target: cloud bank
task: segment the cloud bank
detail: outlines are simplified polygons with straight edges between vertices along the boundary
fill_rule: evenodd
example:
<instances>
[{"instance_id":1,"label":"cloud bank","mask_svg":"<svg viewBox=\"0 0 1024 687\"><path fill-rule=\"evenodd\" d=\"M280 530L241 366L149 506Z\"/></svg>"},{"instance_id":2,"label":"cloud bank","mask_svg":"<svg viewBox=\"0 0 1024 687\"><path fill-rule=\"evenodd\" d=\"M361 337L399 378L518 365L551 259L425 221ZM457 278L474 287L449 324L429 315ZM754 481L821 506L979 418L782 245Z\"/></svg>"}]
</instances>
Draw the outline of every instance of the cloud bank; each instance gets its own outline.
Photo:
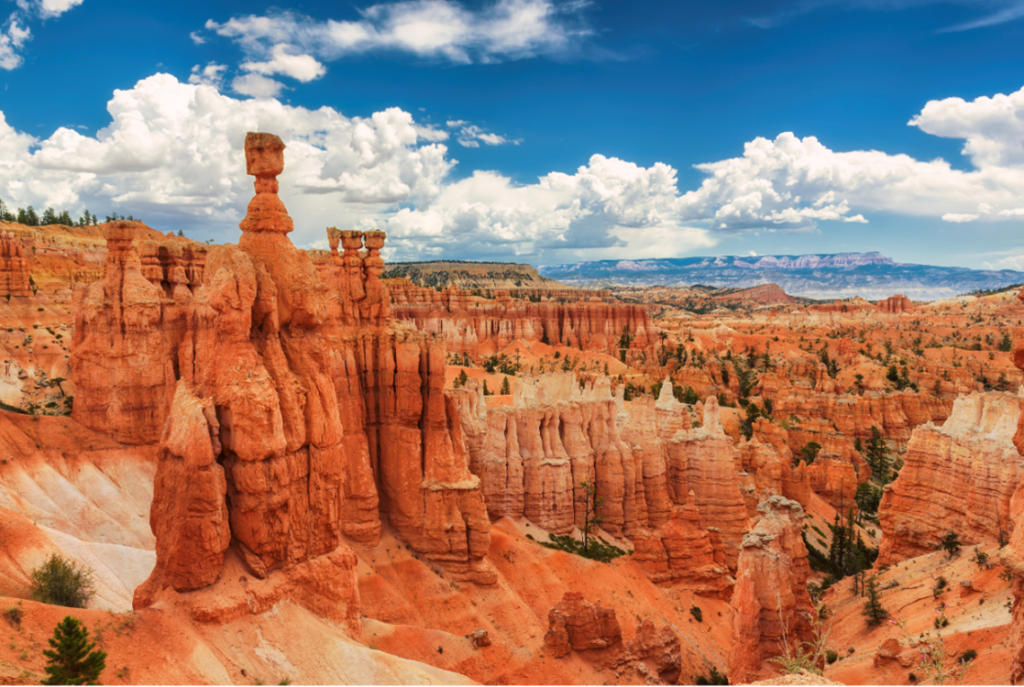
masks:
<instances>
[{"instance_id":1,"label":"cloud bank","mask_svg":"<svg viewBox=\"0 0 1024 687\"><path fill-rule=\"evenodd\" d=\"M696 190L680 190L675 168L660 162L647 167L596 153L572 173L550 172L527 184L496 171L478 170L464 179L452 179L453 160L446 142L495 146L509 139L455 119L438 128L416 121L411 114L395 107L364 117L349 117L329 107L310 109L285 105L274 98L274 80L251 71L253 99L223 94L224 66L213 63L193 71L186 84L164 73L139 81L132 89L115 91L108 105L112 123L92 137L64 127L43 140L13 129L0 117L0 198L14 206L52 207L81 212L134 214L165 231L182 228L193 238L234 240L253 187L245 175L242 147L246 131L269 131L282 135L289 148L280 192L296 221L295 244L309 246L323 240L323 227L377 227L389 231L390 258L445 257L518 259L549 262L616 257L665 257L710 248L724 235L766 231L817 232L821 222L864 223L877 211L957 223L1024 222L1024 90L966 101L952 98L929 102L908 124L928 134L959 139L973 169L958 171L942 160L921 161L905 155L871 151L834 152L816 138L784 133L747 142L741 156L695 166L707 176Z\"/></svg>"}]
</instances>

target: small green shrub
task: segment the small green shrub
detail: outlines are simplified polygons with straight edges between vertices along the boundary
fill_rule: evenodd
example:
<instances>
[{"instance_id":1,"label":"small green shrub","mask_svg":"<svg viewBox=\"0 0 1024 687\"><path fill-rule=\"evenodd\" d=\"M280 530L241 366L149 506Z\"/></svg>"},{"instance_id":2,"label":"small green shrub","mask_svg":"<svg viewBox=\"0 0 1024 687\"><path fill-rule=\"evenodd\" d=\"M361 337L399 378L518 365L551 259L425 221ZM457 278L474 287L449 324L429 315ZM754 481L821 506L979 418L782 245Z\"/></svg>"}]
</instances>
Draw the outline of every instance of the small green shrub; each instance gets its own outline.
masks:
<instances>
[{"instance_id":1,"label":"small green shrub","mask_svg":"<svg viewBox=\"0 0 1024 687\"><path fill-rule=\"evenodd\" d=\"M695 685L729 685L728 677L718 672L717 668L715 666L711 666L709 674L707 676L703 675L697 676L694 681Z\"/></svg>"},{"instance_id":2,"label":"small green shrub","mask_svg":"<svg viewBox=\"0 0 1024 687\"><path fill-rule=\"evenodd\" d=\"M43 603L74 608L84 608L94 592L95 585L90 571L81 567L57 554L52 554L48 560L39 567L32 571L32 580L31 589L33 598Z\"/></svg>"},{"instance_id":3,"label":"small green shrub","mask_svg":"<svg viewBox=\"0 0 1024 687\"><path fill-rule=\"evenodd\" d=\"M702 611L700 607L695 605L690 608L690 613L697 622L702 622L703 618Z\"/></svg>"},{"instance_id":4,"label":"small green shrub","mask_svg":"<svg viewBox=\"0 0 1024 687\"><path fill-rule=\"evenodd\" d=\"M839 656L837 651L829 649L826 653L826 660L829 665L833 664L837 661Z\"/></svg>"},{"instance_id":5,"label":"small green shrub","mask_svg":"<svg viewBox=\"0 0 1024 687\"><path fill-rule=\"evenodd\" d=\"M551 533L549 536L550 542L537 542L547 548L559 550L593 560L606 563L618 557L626 555L626 551L609 543L602 538L591 536L585 548L582 541L575 540L571 535L558 535Z\"/></svg>"},{"instance_id":6,"label":"small green shrub","mask_svg":"<svg viewBox=\"0 0 1024 687\"><path fill-rule=\"evenodd\" d=\"M20 628L21 622L23 615L23 609L19 606L10 606L2 614L5 620L13 627Z\"/></svg>"},{"instance_id":7,"label":"small green shrub","mask_svg":"<svg viewBox=\"0 0 1024 687\"><path fill-rule=\"evenodd\" d=\"M977 651L973 649L969 649L962 653L958 660L962 663L972 661L977 658Z\"/></svg>"}]
</instances>

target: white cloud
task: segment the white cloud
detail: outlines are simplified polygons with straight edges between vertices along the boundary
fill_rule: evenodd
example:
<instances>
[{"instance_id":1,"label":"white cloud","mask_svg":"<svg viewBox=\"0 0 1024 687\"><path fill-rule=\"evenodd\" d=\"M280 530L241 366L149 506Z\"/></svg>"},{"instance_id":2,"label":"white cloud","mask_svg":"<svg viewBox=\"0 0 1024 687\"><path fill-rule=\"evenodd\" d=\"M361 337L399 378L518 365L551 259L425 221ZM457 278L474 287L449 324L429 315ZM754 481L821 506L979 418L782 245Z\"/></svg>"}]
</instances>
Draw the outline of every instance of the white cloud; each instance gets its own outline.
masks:
<instances>
[{"instance_id":1,"label":"white cloud","mask_svg":"<svg viewBox=\"0 0 1024 687\"><path fill-rule=\"evenodd\" d=\"M942 215L941 219L946 222L957 223L961 223L972 222L978 219L980 216L979 214L965 213L947 213Z\"/></svg>"},{"instance_id":2,"label":"white cloud","mask_svg":"<svg viewBox=\"0 0 1024 687\"><path fill-rule=\"evenodd\" d=\"M284 84L270 78L257 74L250 73L235 77L232 81L232 89L237 93L250 96L255 98L268 99L276 98L284 87Z\"/></svg>"},{"instance_id":3,"label":"white cloud","mask_svg":"<svg viewBox=\"0 0 1024 687\"><path fill-rule=\"evenodd\" d=\"M19 51L32 36L28 23L37 16L44 19L55 18L72 8L81 4L84 0L16 0L17 9L9 15L4 27L0 27L0 69L10 71L22 65L24 60Z\"/></svg>"},{"instance_id":4,"label":"white cloud","mask_svg":"<svg viewBox=\"0 0 1024 687\"><path fill-rule=\"evenodd\" d=\"M695 166L708 175L699 189L685 194L679 205L683 219L711 221L712 229L728 232L759 230L814 231L818 220L866 222L858 211L877 211L932 217L958 222L980 219L992 221L1011 216L1024 202L1024 88L1012 94L981 98L968 102L955 98L929 102L908 124L934 135L965 140L963 151L976 167L970 171L955 170L945 160L920 161L903 154L893 155L878 151L833 152L813 136L802 138L786 132L773 139L759 138L744 145L744 156Z\"/></svg>"},{"instance_id":5,"label":"white cloud","mask_svg":"<svg viewBox=\"0 0 1024 687\"><path fill-rule=\"evenodd\" d=\"M205 28L237 42L249 58L248 64L272 63L275 50L282 45L290 46L289 51L320 60L334 60L347 55L384 50L403 52L424 58L441 59L460 64L494 62L568 53L594 32L586 25L581 13L588 3L584 0L556 4L553 0L497 0L475 12L452 0L407 0L398 2L374 5L360 11L362 18L356 21L319 21L289 12L264 16L250 15L231 18L222 23L208 20Z\"/></svg>"},{"instance_id":6,"label":"white cloud","mask_svg":"<svg viewBox=\"0 0 1024 687\"><path fill-rule=\"evenodd\" d=\"M265 75L273 75L278 74L291 77L303 83L309 82L322 76L326 71L323 65L310 55L290 53L295 48L286 44L280 44L273 47L270 60L263 62L245 62L240 67L244 70Z\"/></svg>"},{"instance_id":7,"label":"white cloud","mask_svg":"<svg viewBox=\"0 0 1024 687\"><path fill-rule=\"evenodd\" d=\"M458 143L464 147L479 148L481 142L490 146L495 146L510 143L514 145L519 145L523 139L510 139L504 136L488 132L479 126L473 125L464 120L450 120L445 123L450 129L458 129L457 136Z\"/></svg>"},{"instance_id":8,"label":"white cloud","mask_svg":"<svg viewBox=\"0 0 1024 687\"><path fill-rule=\"evenodd\" d=\"M820 220L862 224L865 211L882 211L956 221L1019 221L1024 215L1024 165L1017 162L1013 124L1005 114L1005 102L1019 103L1018 95L992 97L989 103L929 103L913 123L926 131L962 137L976 169L956 170L943 160L923 161L876 151L833 152L813 137L799 138L790 133L747 143L743 156L697 166L708 175L699 188L681 193L675 168L659 162L647 167L597 154L571 174L551 172L524 186L495 171L478 171L457 182L446 181L454 163L444 142L450 138L488 144L488 133L463 120L451 120L442 127L416 122L411 114L395 107L364 117L346 117L329 107L313 110L285 105L273 98L284 85L255 71L235 78L232 88L254 98L231 98L218 90L224 66L214 63L194 69L187 85L163 73L142 80L131 89L116 91L107 106L112 122L93 137L63 127L41 141L0 124L0 196L13 205L134 214L165 230L226 230L239 222L253 190L241 154L246 131L270 131L282 135L289 148L280 191L299 227L292 238L300 247L322 239L322 226L378 226L389 231L389 257L443 256L479 258L509 256L548 262L621 257L664 257L712 247L721 233L757 230L816 231Z\"/></svg>"},{"instance_id":9,"label":"white cloud","mask_svg":"<svg viewBox=\"0 0 1024 687\"><path fill-rule=\"evenodd\" d=\"M44 18L50 18L59 16L65 12L81 4L85 0L38 0L37 6L40 13Z\"/></svg>"},{"instance_id":10,"label":"white cloud","mask_svg":"<svg viewBox=\"0 0 1024 687\"><path fill-rule=\"evenodd\" d=\"M30 30L18 24L17 14L12 14L7 23L6 31L0 28L0 69L11 71L23 63L23 57L17 52L31 36Z\"/></svg>"},{"instance_id":11,"label":"white cloud","mask_svg":"<svg viewBox=\"0 0 1024 687\"><path fill-rule=\"evenodd\" d=\"M12 206L67 209L77 216L87 208L101 215L112 210L141 217L164 230L234 231L253 193L251 177L246 176L242 149L246 131L268 131L280 134L287 144L287 168L281 179L281 193L299 228L292 237L299 246L322 237L323 227L371 220L396 202L428 202L437 195L451 166L445 145L420 141L411 115L394 107L367 118L347 117L328 107L311 110L266 99L237 99L221 94L212 86L179 83L173 76L158 74L138 82L132 89L115 91L107 107L113 121L93 137L62 127L43 141L13 130L0 115L0 196ZM236 233L221 238L234 241Z\"/></svg>"},{"instance_id":12,"label":"white cloud","mask_svg":"<svg viewBox=\"0 0 1024 687\"><path fill-rule=\"evenodd\" d=\"M964 140L963 154L968 156L977 168L996 167L1024 167L1024 88L1008 95L998 94L992 97L980 97L970 102L955 97L928 102L919 114L912 118L909 123L927 133L937 136Z\"/></svg>"},{"instance_id":13,"label":"white cloud","mask_svg":"<svg viewBox=\"0 0 1024 687\"><path fill-rule=\"evenodd\" d=\"M188 79L188 83L193 84L200 84L212 86L219 90L223 82L224 73L227 68L225 65L220 65L214 62L210 62L204 68L197 65L194 66Z\"/></svg>"},{"instance_id":14,"label":"white cloud","mask_svg":"<svg viewBox=\"0 0 1024 687\"><path fill-rule=\"evenodd\" d=\"M704 229L685 226L679 222L677 208L679 197L675 170L659 162L647 169L623 160L595 155L573 175L549 173L534 184L519 186L497 173L478 171L468 178L448 185L428 207L401 210L385 223L392 244L413 254L486 257L493 256L544 256L545 260L612 257L628 254L633 257L664 257L715 245L715 239Z\"/></svg>"},{"instance_id":15,"label":"white cloud","mask_svg":"<svg viewBox=\"0 0 1024 687\"><path fill-rule=\"evenodd\" d=\"M994 264L986 262L981 265L985 268L997 270L1004 269L1024 271L1024 255L1010 255L999 260Z\"/></svg>"},{"instance_id":16,"label":"white cloud","mask_svg":"<svg viewBox=\"0 0 1024 687\"><path fill-rule=\"evenodd\" d=\"M204 37L196 31L191 32L189 36L195 45L202 45L206 43L206 38Z\"/></svg>"}]
</instances>

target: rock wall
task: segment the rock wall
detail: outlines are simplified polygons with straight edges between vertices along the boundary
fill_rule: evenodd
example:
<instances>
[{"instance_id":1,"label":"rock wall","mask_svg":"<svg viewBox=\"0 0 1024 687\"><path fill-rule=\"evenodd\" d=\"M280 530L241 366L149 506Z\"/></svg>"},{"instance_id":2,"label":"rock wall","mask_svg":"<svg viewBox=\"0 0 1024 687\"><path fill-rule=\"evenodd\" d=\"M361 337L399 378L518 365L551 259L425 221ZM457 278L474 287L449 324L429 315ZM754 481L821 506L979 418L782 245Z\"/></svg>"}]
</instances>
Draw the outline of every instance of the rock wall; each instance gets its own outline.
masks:
<instances>
[{"instance_id":1,"label":"rock wall","mask_svg":"<svg viewBox=\"0 0 1024 687\"><path fill-rule=\"evenodd\" d=\"M0 231L0 296L24 297L33 295L30 282L29 265L27 260L24 256L24 250L20 241L11 231Z\"/></svg>"},{"instance_id":2,"label":"rock wall","mask_svg":"<svg viewBox=\"0 0 1024 687\"><path fill-rule=\"evenodd\" d=\"M277 193L276 177L283 168L283 145L275 135L250 134L245 141L248 172L256 177L256 194L241 225L243 233L238 246L225 245L144 264L132 247L135 224L115 223L107 230L108 256L105 280L76 290L75 379L78 389L74 413L82 424L105 429L125 444L160 444L152 517L159 560L151 578L136 594L136 606L148 606L163 589L194 590L218 580L230 544L252 574L261 579L280 569L321 584L318 564L304 564L326 555L348 561L343 536L371 545L379 539L382 513L412 548L444 566L457 578L492 584L495 575L483 560L489 544L489 525L479 479L470 472L457 410L444 391L444 345L388 318L388 296L379 278L384 264L379 254L385 239L383 232L328 232L334 250L327 268L322 271L286 237L293 225ZM317 595L299 585L298 596Z\"/></svg>"},{"instance_id":3,"label":"rock wall","mask_svg":"<svg viewBox=\"0 0 1024 687\"><path fill-rule=\"evenodd\" d=\"M604 500L598 511L603 517L601 526L612 534L649 542L648 549L666 548L662 540L706 538L713 546L712 560L706 560L702 551L675 558L676 578L686 559L701 569L712 563L735 569L740 541L749 524L737 472L736 448L719 421L717 402L711 397L705 404L703 426L693 429L685 406L674 400L670 382L657 401L647 395L625 404L620 386L612 397L610 379L601 376L581 389L572 373L553 373L541 377L521 377L511 404L490 406L473 380L455 394L470 455L471 471L480 477L490 518L525 517L551 532L568 533L582 526L587 496L582 481L596 483L596 496ZM655 557L671 563L669 556L651 549L653 571L660 567ZM660 534L651 531L666 526L675 517L678 526ZM725 587L702 582L717 593ZM680 515L673 516L674 507L684 507ZM687 518L690 531L680 529ZM705 569L694 579L708 576Z\"/></svg>"},{"instance_id":4,"label":"rock wall","mask_svg":"<svg viewBox=\"0 0 1024 687\"><path fill-rule=\"evenodd\" d=\"M439 291L407 285L395 285L393 312L396 319L408 322L421 331L443 337L449 350L476 355L490 355L503 349L515 340L522 339L560 344L588 351L600 351L616 357L620 356L619 344L624 332L632 338L626 352L628 361L654 357L656 333L645 306L604 302L598 297L591 296L585 301L578 293L576 302L561 302L551 299L534 302L512 298L508 291L497 291L493 300L476 297L454 287Z\"/></svg>"},{"instance_id":5,"label":"rock wall","mask_svg":"<svg viewBox=\"0 0 1024 687\"><path fill-rule=\"evenodd\" d=\"M782 393L773 400L774 416L784 418L795 416L800 418L826 420L840 433L852 440L858 438L864 440L871 436L871 427L877 427L882 434L893 442L898 450L904 450L913 428L924 423L944 421L952 410L952 401L926 393L916 393L907 390L900 392L885 392L869 391L862 395L825 393L813 394L790 392Z\"/></svg>"},{"instance_id":6,"label":"rock wall","mask_svg":"<svg viewBox=\"0 0 1024 687\"><path fill-rule=\"evenodd\" d=\"M704 403L703 425L694 429L679 431L667 443L669 497L677 504L686 503L690 492L694 492L696 505L708 527L717 552L721 553L728 568L736 571L741 540L749 528L748 511L741 491L737 466L740 462L733 440L725 432L720 421L718 402L713 396Z\"/></svg>"},{"instance_id":7,"label":"rock wall","mask_svg":"<svg viewBox=\"0 0 1024 687\"><path fill-rule=\"evenodd\" d=\"M914 309L912 301L904 295L897 294L888 298L881 300L877 303L877 307L883 312L894 314L912 313Z\"/></svg>"},{"instance_id":8,"label":"rock wall","mask_svg":"<svg viewBox=\"0 0 1024 687\"><path fill-rule=\"evenodd\" d=\"M690 492L686 505L674 508L667 522L652 532L639 534L633 538L634 548L633 559L639 562L648 578L657 583L695 592L700 595L727 599L732 591L734 580L724 564L724 555L717 555L709 532L696 505L694 492Z\"/></svg>"},{"instance_id":9,"label":"rock wall","mask_svg":"<svg viewBox=\"0 0 1024 687\"><path fill-rule=\"evenodd\" d=\"M965 546L999 539L1001 530L1005 538L1011 530L1010 500L1022 475L1021 459L1013 444L1013 436L1020 414L1020 398L1007 393L989 392L958 397L949 418L940 428L930 423L916 428L909 442L904 465L897 479L885 489L879 512L879 520L883 534L878 561L881 566L933 551L945 533L955 530Z\"/></svg>"},{"instance_id":10,"label":"rock wall","mask_svg":"<svg viewBox=\"0 0 1024 687\"><path fill-rule=\"evenodd\" d=\"M787 641L791 649L809 638L812 630L810 622L813 606L805 587L810 574L806 548L801 537L805 513L799 504L780 496L773 496L757 506L761 517L743 538L734 592L731 600L733 639L728 662L728 675L731 683L740 684L758 679L765 671L777 672L766 660L785 654Z\"/></svg>"},{"instance_id":11,"label":"rock wall","mask_svg":"<svg viewBox=\"0 0 1024 687\"><path fill-rule=\"evenodd\" d=\"M587 495L580 482L595 483L598 497L606 499L598 512L604 517L602 527L614 535L633 535L643 528L667 522L670 507L665 476L665 466L660 439L652 432L641 438L627 433L630 415L612 395L609 378L600 377L581 391L572 372L520 378L511 405L488 407L478 386L471 381L466 390L456 392L474 474L479 475L491 519L524 517L555 533L567 533L584 524ZM643 444L628 443L624 435L643 440Z\"/></svg>"}]
</instances>

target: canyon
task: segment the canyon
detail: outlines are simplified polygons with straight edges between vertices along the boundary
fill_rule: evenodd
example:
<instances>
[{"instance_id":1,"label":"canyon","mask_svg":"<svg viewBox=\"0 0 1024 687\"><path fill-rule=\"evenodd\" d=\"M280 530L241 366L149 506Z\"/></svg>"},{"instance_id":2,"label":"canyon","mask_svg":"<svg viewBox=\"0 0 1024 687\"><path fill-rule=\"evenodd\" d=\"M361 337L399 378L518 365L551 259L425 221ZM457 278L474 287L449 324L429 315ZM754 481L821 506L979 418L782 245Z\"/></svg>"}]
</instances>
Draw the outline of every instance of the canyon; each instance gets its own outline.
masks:
<instances>
[{"instance_id":1,"label":"canyon","mask_svg":"<svg viewBox=\"0 0 1024 687\"><path fill-rule=\"evenodd\" d=\"M0 421L0 531L5 532L0 592L23 612L24 638L1 650L0 678L34 680L42 674L38 645L63 611L30 599L31 572L52 551L92 569L98 588L83 616L121 671L110 683L245 683L287 679L301 682L687 684L719 673L735 684L769 678L827 622L836 659L811 666L843 684L913 683L891 625L866 626L856 579L827 570L842 524L876 558L860 574L884 581L881 603L921 634L934 615L933 579L949 578L947 647L978 650L967 681L1024 681L1024 611L1009 599L1024 599L1024 492L1018 367L1024 370L1024 335L1007 336L1024 311L1013 291L920 303L904 296L820 303L792 297L776 285L722 293L693 287L585 290L542 279L524 266L423 263L398 269L384 264L384 232L326 229L328 251L301 251L288 237L294 225L277 190L287 151L277 136L256 132L245 137L246 170L256 181L237 245L206 245L125 220L87 227L0 227L0 279L10 294L0 311L7 321ZM936 548L953 529L966 553L948 557Z\"/></svg>"}]
</instances>

